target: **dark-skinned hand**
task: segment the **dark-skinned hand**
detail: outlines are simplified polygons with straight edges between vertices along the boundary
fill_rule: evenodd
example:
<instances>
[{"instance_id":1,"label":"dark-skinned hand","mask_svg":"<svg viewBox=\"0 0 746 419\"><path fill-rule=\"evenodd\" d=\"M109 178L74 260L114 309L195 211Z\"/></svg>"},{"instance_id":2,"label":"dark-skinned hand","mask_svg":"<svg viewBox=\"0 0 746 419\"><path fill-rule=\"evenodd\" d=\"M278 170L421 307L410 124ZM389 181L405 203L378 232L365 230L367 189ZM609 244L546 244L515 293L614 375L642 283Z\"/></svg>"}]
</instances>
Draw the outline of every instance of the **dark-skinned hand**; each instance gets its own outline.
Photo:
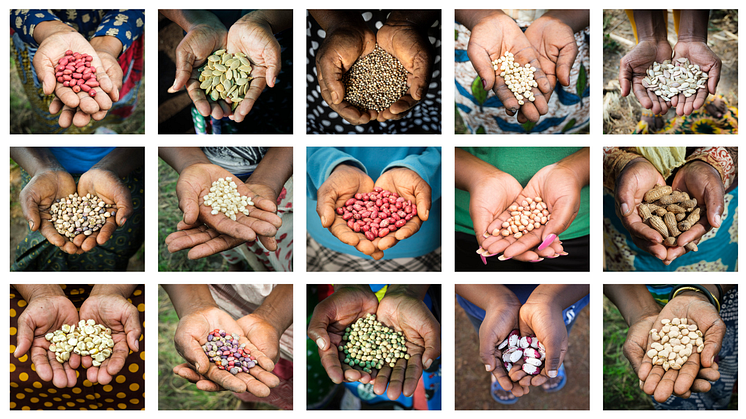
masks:
<instances>
[{"instance_id":1,"label":"dark-skinned hand","mask_svg":"<svg viewBox=\"0 0 746 419\"><path fill-rule=\"evenodd\" d=\"M666 39L659 41L641 41L628 53L620 60L619 80L622 96L625 97L632 91L642 106L647 109L651 109L655 115L660 115L664 114L673 106L671 102L667 102L652 91L647 90L642 84L642 79L647 76L646 70L655 62L661 63L666 60L670 60L673 52L670 45Z\"/></svg>"}]
</instances>

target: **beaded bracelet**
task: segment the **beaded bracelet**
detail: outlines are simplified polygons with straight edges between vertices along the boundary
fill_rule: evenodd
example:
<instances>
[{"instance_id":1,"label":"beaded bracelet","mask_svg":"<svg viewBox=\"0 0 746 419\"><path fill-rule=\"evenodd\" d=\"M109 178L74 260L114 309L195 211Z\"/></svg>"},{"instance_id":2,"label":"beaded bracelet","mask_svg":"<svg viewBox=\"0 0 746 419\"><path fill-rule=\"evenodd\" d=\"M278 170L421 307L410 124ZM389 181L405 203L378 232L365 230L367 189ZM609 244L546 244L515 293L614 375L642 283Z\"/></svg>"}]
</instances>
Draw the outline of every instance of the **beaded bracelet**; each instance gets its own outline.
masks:
<instances>
[{"instance_id":1,"label":"beaded bracelet","mask_svg":"<svg viewBox=\"0 0 746 419\"><path fill-rule=\"evenodd\" d=\"M683 284L674 286L669 296L668 300L670 301L677 296L680 292L685 291L693 291L703 293L708 299L716 308L719 313L721 308L719 300L708 290L704 286L696 284Z\"/></svg>"}]
</instances>

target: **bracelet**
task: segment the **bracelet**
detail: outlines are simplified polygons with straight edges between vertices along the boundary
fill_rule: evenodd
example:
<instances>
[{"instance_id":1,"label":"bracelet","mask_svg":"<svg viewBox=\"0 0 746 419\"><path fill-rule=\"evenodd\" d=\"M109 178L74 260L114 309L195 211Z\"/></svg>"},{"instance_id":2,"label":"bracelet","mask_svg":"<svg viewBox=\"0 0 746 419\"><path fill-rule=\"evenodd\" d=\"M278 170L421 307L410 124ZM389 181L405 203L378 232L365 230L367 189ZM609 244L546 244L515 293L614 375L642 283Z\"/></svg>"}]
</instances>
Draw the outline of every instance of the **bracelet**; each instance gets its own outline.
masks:
<instances>
[{"instance_id":1,"label":"bracelet","mask_svg":"<svg viewBox=\"0 0 746 419\"><path fill-rule=\"evenodd\" d=\"M723 299L724 297L724 291L721 285L719 284L715 284L716 288L717 287L719 294L719 299Z\"/></svg>"},{"instance_id":2,"label":"bracelet","mask_svg":"<svg viewBox=\"0 0 746 419\"><path fill-rule=\"evenodd\" d=\"M669 296L669 301L676 297L680 292L685 291L693 291L703 293L708 299L716 308L719 314L721 308L720 303L717 298L715 298L713 294L703 286L696 284L687 284L683 285L678 285L674 286Z\"/></svg>"}]
</instances>

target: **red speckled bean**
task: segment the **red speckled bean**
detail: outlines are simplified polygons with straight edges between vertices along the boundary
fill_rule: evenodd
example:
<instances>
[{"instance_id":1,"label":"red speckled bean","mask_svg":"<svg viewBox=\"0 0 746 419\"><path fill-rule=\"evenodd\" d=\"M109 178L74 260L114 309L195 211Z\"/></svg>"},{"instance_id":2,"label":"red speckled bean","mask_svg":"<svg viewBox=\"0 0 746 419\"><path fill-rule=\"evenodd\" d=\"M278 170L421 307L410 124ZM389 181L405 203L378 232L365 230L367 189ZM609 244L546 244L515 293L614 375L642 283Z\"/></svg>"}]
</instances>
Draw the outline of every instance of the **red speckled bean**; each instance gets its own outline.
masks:
<instances>
[{"instance_id":1,"label":"red speckled bean","mask_svg":"<svg viewBox=\"0 0 746 419\"><path fill-rule=\"evenodd\" d=\"M362 231L361 230L360 225L357 223L356 222L353 226L353 231L358 232Z\"/></svg>"},{"instance_id":2,"label":"red speckled bean","mask_svg":"<svg viewBox=\"0 0 746 419\"><path fill-rule=\"evenodd\" d=\"M380 226L381 227L383 228L388 226L389 224L389 220L387 219L385 219L381 221Z\"/></svg>"},{"instance_id":3,"label":"red speckled bean","mask_svg":"<svg viewBox=\"0 0 746 419\"><path fill-rule=\"evenodd\" d=\"M396 221L394 225L398 228L399 228L403 227L406 223L406 220L400 219Z\"/></svg>"},{"instance_id":4,"label":"red speckled bean","mask_svg":"<svg viewBox=\"0 0 746 419\"><path fill-rule=\"evenodd\" d=\"M384 237L389 234L390 230L387 228L383 228L379 230L378 235L380 238Z\"/></svg>"},{"instance_id":5,"label":"red speckled bean","mask_svg":"<svg viewBox=\"0 0 746 419\"><path fill-rule=\"evenodd\" d=\"M339 215L343 215L344 213L344 208L342 207L336 209L336 213Z\"/></svg>"},{"instance_id":6,"label":"red speckled bean","mask_svg":"<svg viewBox=\"0 0 746 419\"><path fill-rule=\"evenodd\" d=\"M371 231L365 231L365 236L368 240L373 241L377 236Z\"/></svg>"},{"instance_id":7,"label":"red speckled bean","mask_svg":"<svg viewBox=\"0 0 746 419\"><path fill-rule=\"evenodd\" d=\"M350 229L352 229L354 225L354 220L352 219L348 219L347 224Z\"/></svg>"}]
</instances>

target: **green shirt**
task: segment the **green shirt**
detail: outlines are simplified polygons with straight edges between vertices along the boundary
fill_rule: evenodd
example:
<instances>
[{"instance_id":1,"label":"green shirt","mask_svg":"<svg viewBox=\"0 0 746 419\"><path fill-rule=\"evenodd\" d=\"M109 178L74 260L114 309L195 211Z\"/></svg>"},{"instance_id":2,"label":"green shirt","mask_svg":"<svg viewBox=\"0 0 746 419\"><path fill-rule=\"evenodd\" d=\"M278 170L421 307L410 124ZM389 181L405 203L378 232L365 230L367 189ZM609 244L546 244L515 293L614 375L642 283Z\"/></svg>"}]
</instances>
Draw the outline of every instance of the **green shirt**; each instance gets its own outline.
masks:
<instances>
[{"instance_id":1,"label":"green shirt","mask_svg":"<svg viewBox=\"0 0 746 419\"><path fill-rule=\"evenodd\" d=\"M582 149L579 147L465 147L461 149L511 175L524 187L539 170L546 166L557 162ZM559 235L561 240L571 239L581 237L589 234L589 184L581 189L581 198L580 207L577 215L568 229ZM474 234L473 225L469 212L470 194L465 191L456 188L455 197L455 209L456 231L470 234Z\"/></svg>"}]
</instances>

